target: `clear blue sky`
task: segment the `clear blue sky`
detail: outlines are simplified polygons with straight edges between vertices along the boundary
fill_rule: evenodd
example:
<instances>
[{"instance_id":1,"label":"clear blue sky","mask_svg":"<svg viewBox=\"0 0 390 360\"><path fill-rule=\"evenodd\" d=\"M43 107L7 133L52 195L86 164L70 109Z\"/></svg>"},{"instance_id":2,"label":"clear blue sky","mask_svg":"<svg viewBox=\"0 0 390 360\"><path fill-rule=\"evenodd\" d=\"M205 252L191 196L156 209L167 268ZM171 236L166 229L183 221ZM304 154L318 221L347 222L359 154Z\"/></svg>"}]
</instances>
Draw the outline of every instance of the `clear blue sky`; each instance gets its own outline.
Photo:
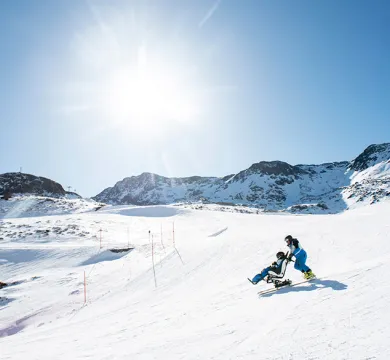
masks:
<instances>
[{"instance_id":1,"label":"clear blue sky","mask_svg":"<svg viewBox=\"0 0 390 360\"><path fill-rule=\"evenodd\" d=\"M66 187L70 185L84 196L92 196L125 177L148 171L167 176L221 176L237 172L260 160L281 160L292 164L352 160L371 143L390 142L390 2L386 0L293 0L200 0L150 1L15 0L0 2L0 115L2 131L0 173L20 170L53 179Z\"/></svg>"}]
</instances>

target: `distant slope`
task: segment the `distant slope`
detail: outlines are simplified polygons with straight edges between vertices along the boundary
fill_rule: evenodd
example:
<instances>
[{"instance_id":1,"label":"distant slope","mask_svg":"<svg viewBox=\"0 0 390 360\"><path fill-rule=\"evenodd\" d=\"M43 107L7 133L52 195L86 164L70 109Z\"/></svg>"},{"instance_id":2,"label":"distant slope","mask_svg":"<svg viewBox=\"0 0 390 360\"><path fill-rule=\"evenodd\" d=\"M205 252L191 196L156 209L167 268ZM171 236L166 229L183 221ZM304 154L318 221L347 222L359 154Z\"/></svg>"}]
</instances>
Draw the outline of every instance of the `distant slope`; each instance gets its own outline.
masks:
<instances>
[{"instance_id":1,"label":"distant slope","mask_svg":"<svg viewBox=\"0 0 390 360\"><path fill-rule=\"evenodd\" d=\"M132 204L137 205L168 204L182 202L203 202L236 204L253 206L272 211L281 210L297 212L335 213L362 204L373 203L390 196L390 173L389 169L390 151L390 143L377 145L371 145L352 161L336 162L317 165L298 165L294 166L281 161L263 161L252 165L247 169L233 175L229 175L221 178L213 177L207 177L169 178L150 173L144 173L140 175L126 178L94 197L95 200L111 204Z\"/></svg>"},{"instance_id":2,"label":"distant slope","mask_svg":"<svg viewBox=\"0 0 390 360\"><path fill-rule=\"evenodd\" d=\"M103 205L92 200L77 198L71 195L71 198L63 197L52 197L28 195L17 195L8 200L0 200L0 218L12 218L29 217L66 214L78 213L100 209Z\"/></svg>"}]
</instances>

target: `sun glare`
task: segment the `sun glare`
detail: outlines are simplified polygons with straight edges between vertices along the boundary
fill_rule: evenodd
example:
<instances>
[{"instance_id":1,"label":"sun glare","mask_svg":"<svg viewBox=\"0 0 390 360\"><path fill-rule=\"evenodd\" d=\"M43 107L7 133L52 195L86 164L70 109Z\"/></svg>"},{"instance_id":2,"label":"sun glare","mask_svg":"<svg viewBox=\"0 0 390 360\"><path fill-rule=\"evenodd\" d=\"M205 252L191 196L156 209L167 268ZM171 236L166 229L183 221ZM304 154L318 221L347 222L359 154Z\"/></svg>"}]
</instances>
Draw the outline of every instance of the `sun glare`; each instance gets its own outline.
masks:
<instances>
[{"instance_id":1,"label":"sun glare","mask_svg":"<svg viewBox=\"0 0 390 360\"><path fill-rule=\"evenodd\" d=\"M176 125L195 124L204 110L202 84L194 58L180 41L167 41L167 36L160 36L152 27L146 32L143 26L143 14L138 14L132 10L124 15L114 11L110 13L96 6L91 6L91 10L96 19L96 25L92 25L76 35L72 46L77 56L75 71L79 78L69 93L73 94L78 93L75 104L73 97L65 109L87 109L95 118L99 118L100 128L118 128L122 131L130 131L134 134L147 135L152 133L159 136L164 134ZM123 19L132 19L132 21L123 22ZM86 116L85 110L81 116Z\"/></svg>"},{"instance_id":2,"label":"sun glare","mask_svg":"<svg viewBox=\"0 0 390 360\"><path fill-rule=\"evenodd\" d=\"M161 130L175 122L188 122L194 119L196 111L194 97L184 88L179 86L179 80L168 73L164 74L162 70L158 71L155 69L145 69L134 71L130 69L120 69L113 74L109 79L104 95L103 104L108 116L115 122L121 125L135 127L139 130L154 131Z\"/></svg>"}]
</instances>

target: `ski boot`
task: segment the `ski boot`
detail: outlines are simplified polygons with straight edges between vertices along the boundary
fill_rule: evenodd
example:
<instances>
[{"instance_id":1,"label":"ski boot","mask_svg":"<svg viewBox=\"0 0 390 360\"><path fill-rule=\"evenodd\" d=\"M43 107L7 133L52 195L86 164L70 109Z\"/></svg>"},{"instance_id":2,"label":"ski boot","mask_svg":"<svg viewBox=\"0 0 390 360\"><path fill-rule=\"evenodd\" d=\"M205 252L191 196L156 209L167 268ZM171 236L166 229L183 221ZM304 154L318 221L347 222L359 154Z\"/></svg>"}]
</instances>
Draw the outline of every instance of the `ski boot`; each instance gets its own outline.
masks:
<instances>
[{"instance_id":1,"label":"ski boot","mask_svg":"<svg viewBox=\"0 0 390 360\"><path fill-rule=\"evenodd\" d=\"M304 277L307 281L308 280L312 279L316 277L314 273L310 270L308 270L308 271L304 273Z\"/></svg>"}]
</instances>

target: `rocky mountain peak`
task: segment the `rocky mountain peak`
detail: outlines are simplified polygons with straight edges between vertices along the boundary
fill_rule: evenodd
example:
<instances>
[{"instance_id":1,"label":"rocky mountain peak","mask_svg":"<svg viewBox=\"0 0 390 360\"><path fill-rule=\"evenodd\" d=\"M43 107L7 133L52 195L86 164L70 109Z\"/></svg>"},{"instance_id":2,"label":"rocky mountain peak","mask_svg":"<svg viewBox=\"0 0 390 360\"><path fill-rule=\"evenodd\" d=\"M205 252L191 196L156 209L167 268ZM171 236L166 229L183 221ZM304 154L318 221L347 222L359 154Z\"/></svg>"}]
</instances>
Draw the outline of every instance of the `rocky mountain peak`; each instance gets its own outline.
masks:
<instances>
[{"instance_id":1,"label":"rocky mountain peak","mask_svg":"<svg viewBox=\"0 0 390 360\"><path fill-rule=\"evenodd\" d=\"M352 161L351 161L349 169L356 171L361 171L366 169L382 161L390 159L390 143L384 143L382 144L373 144L369 146L357 157Z\"/></svg>"},{"instance_id":2,"label":"rocky mountain peak","mask_svg":"<svg viewBox=\"0 0 390 360\"><path fill-rule=\"evenodd\" d=\"M27 194L42 195L63 196L67 193L60 184L54 181L47 178L23 173L16 172L6 173L0 175L0 194L3 194L7 192L12 193Z\"/></svg>"},{"instance_id":3,"label":"rocky mountain peak","mask_svg":"<svg viewBox=\"0 0 390 360\"><path fill-rule=\"evenodd\" d=\"M282 176L295 175L305 173L304 171L289 164L285 162L279 161L261 161L261 162L253 164L247 170L253 173L261 173L267 175L284 175Z\"/></svg>"}]
</instances>

